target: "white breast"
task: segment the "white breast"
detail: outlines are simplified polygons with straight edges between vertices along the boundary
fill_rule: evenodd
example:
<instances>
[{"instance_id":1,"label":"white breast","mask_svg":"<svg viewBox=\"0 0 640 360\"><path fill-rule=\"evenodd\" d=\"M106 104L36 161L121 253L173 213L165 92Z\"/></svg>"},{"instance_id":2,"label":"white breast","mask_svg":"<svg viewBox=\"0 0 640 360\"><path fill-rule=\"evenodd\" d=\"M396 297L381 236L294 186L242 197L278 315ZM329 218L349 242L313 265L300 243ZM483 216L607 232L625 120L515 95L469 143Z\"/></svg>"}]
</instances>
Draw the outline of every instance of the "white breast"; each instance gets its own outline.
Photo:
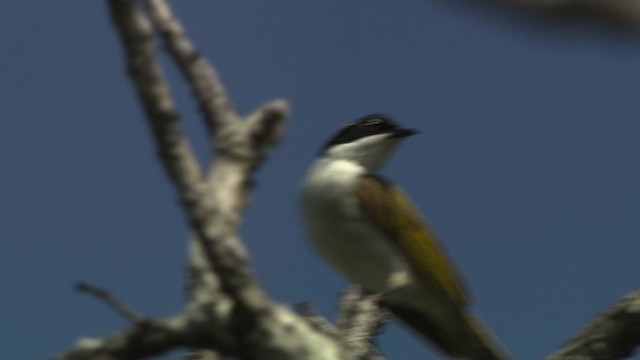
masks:
<instances>
[{"instance_id":1,"label":"white breast","mask_svg":"<svg viewBox=\"0 0 640 360\"><path fill-rule=\"evenodd\" d=\"M309 236L320 254L336 267L344 276L372 291L387 291L387 282L390 274L408 270L404 260L382 232L378 231L369 221L361 211L355 197L355 188L365 171L363 167L351 161L324 159L318 161L306 177L302 191L302 209Z\"/></svg>"}]
</instances>

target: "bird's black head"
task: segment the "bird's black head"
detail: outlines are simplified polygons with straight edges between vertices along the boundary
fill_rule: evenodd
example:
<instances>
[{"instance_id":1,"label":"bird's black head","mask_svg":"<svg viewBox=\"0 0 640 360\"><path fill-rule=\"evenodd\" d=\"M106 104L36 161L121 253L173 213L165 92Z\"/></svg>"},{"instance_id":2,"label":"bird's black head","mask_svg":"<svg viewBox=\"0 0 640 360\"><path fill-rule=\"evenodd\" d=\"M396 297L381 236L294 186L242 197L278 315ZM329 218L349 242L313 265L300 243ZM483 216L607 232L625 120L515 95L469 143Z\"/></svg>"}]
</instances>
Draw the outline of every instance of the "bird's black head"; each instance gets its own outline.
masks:
<instances>
[{"instance_id":1,"label":"bird's black head","mask_svg":"<svg viewBox=\"0 0 640 360\"><path fill-rule=\"evenodd\" d=\"M363 117L347 125L341 130L329 141L325 145L322 150L323 151L335 145L349 143L368 136L384 134L390 134L390 137L400 138L412 135L418 132L412 129L401 128L396 122L386 115L380 114L372 114Z\"/></svg>"}]
</instances>

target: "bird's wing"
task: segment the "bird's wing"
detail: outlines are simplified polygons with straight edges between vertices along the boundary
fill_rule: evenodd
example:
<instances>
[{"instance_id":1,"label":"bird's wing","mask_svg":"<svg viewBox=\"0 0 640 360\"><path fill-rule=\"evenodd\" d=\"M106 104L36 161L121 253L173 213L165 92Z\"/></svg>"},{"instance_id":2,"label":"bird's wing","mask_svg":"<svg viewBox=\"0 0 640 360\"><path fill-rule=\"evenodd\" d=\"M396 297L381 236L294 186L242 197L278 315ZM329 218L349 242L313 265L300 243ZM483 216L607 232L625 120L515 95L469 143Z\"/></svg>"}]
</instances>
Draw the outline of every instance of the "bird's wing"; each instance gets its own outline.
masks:
<instances>
[{"instance_id":1,"label":"bird's wing","mask_svg":"<svg viewBox=\"0 0 640 360\"><path fill-rule=\"evenodd\" d=\"M421 216L419 212L406 195L397 187L389 184L377 176L368 175L362 177L358 188L357 197L361 209L384 233L388 235L405 256L412 268L427 282L433 286L438 287L455 303L461 306L467 305L470 301L454 268L443 249L439 245L435 236Z\"/></svg>"}]
</instances>

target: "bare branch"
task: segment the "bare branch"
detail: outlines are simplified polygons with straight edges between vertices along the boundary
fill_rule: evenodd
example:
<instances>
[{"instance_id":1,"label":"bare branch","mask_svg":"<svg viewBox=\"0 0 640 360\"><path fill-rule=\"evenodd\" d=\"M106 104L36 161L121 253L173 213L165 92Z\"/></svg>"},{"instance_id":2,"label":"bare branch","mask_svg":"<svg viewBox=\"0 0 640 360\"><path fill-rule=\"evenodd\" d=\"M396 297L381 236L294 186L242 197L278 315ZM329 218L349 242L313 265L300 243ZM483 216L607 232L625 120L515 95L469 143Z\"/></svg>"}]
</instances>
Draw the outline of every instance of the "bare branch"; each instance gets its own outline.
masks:
<instances>
[{"instance_id":1,"label":"bare branch","mask_svg":"<svg viewBox=\"0 0 640 360\"><path fill-rule=\"evenodd\" d=\"M220 354L216 352L208 350L196 349L198 350L193 350L188 352L185 356L182 357L182 360L221 360L222 358Z\"/></svg>"},{"instance_id":2,"label":"bare branch","mask_svg":"<svg viewBox=\"0 0 640 360\"><path fill-rule=\"evenodd\" d=\"M164 40L167 51L175 60L186 80L194 89L194 93L199 103L199 107L211 134L235 121L239 121L239 117L234 109L215 70L199 52L189 38L180 22L173 14L166 0L146 0L144 1L154 25L159 31Z\"/></svg>"},{"instance_id":3,"label":"bare branch","mask_svg":"<svg viewBox=\"0 0 640 360\"><path fill-rule=\"evenodd\" d=\"M110 0L109 3L113 21L119 33L125 48L125 56L129 65L129 73L135 85L151 126L159 154L167 172L176 185L183 203L188 210L189 215L195 213L199 218L203 218L210 212L199 206L203 199L208 197L209 190L203 176L202 171L181 128L178 115L166 80L155 58L155 52L153 40L153 30L145 15L136 7L134 2L130 0ZM205 265L200 264L196 267L199 271L203 271L204 267L210 267L210 262L208 258ZM213 273L209 276L201 275L211 281ZM196 221L191 215L191 223Z\"/></svg>"},{"instance_id":4,"label":"bare branch","mask_svg":"<svg viewBox=\"0 0 640 360\"><path fill-rule=\"evenodd\" d=\"M187 266L188 276L186 290L187 299L191 302L200 304L209 303L217 303L218 307L225 308L223 312L228 313L232 306L230 298L222 291L219 277L212 269L202 247L202 243L197 237L197 235L192 235L189 241L189 261Z\"/></svg>"},{"instance_id":5,"label":"bare branch","mask_svg":"<svg viewBox=\"0 0 640 360\"><path fill-rule=\"evenodd\" d=\"M540 19L557 19L559 23L566 24L576 20L590 22L596 24L613 25L613 29L625 31L636 32L640 30L640 0L468 0L464 1L460 0L453 1L445 0L445 4L462 4L479 8L489 8L493 10L513 10L535 15L539 15ZM506 16L515 15L511 13Z\"/></svg>"},{"instance_id":6,"label":"bare branch","mask_svg":"<svg viewBox=\"0 0 640 360\"><path fill-rule=\"evenodd\" d=\"M335 325L330 322L322 315L316 310L311 302L303 302L296 305L296 309L313 328L323 333L332 338L337 339L339 338L339 334L338 330Z\"/></svg>"},{"instance_id":7,"label":"bare branch","mask_svg":"<svg viewBox=\"0 0 640 360\"><path fill-rule=\"evenodd\" d=\"M348 348L360 358L367 359L378 359L383 357L371 341L378 334L381 329L390 319L390 313L379 306L382 294L363 294L362 288L358 286L353 286L345 290L340 301L340 310L336 321L336 325L339 331L341 340L345 345Z\"/></svg>"},{"instance_id":8,"label":"bare branch","mask_svg":"<svg viewBox=\"0 0 640 360\"><path fill-rule=\"evenodd\" d=\"M193 198L202 194L202 171L180 126L178 115L168 84L155 58L152 28L144 14L136 8L133 1L127 0L109 0L109 4L113 21L124 45L128 64L129 73L134 83L156 140L158 152L169 175L179 188L183 201L188 203Z\"/></svg>"},{"instance_id":9,"label":"bare branch","mask_svg":"<svg viewBox=\"0 0 640 360\"><path fill-rule=\"evenodd\" d=\"M640 1L636 0L609 0L605 1L599 0L511 0L506 2L511 5L531 10L548 15L577 16L587 16L607 21L612 21L624 24L640 24Z\"/></svg>"},{"instance_id":10,"label":"bare branch","mask_svg":"<svg viewBox=\"0 0 640 360\"><path fill-rule=\"evenodd\" d=\"M233 236L236 232L243 206L238 206L236 198L244 195L246 179L254 165L249 161L230 161L223 156L219 156L220 162L229 165L220 171L224 176L224 180L233 179L234 183L227 181L216 182L215 186L210 186L205 182L200 168L181 129L178 116L166 81L154 58L154 50L151 26L144 15L137 9L131 0L111 0L112 17L119 31L125 47L131 75L143 104L164 166L177 188L197 236L203 243L203 249L210 264L221 279L221 286L228 295L233 297L248 298L240 295L250 293L252 301L258 296L264 303L262 292L257 286L246 266L247 262L245 252L239 240ZM231 132L230 125L224 127L224 134L235 139L233 145L241 147L250 155L252 149L246 149L247 142L239 131ZM160 6L168 6L162 1L153 1L148 3L149 7ZM228 148L228 144L217 144L222 149ZM222 190L214 194L215 189Z\"/></svg>"},{"instance_id":11,"label":"bare branch","mask_svg":"<svg viewBox=\"0 0 640 360\"><path fill-rule=\"evenodd\" d=\"M341 332L348 332L352 329L359 329L363 332L374 334L388 321L390 317L389 313L381 309L379 305L381 298L381 294L363 294L362 288L354 285L346 289L343 294L340 301L340 311L336 323Z\"/></svg>"},{"instance_id":12,"label":"bare branch","mask_svg":"<svg viewBox=\"0 0 640 360\"><path fill-rule=\"evenodd\" d=\"M162 321L146 321L138 323L125 331L104 339L94 339L88 338L80 339L73 349L59 356L56 360L115 360L136 359L161 354L174 348L181 346L205 347L211 344L203 341L198 341L197 337L192 336L193 326L186 317L182 316Z\"/></svg>"},{"instance_id":13,"label":"bare branch","mask_svg":"<svg viewBox=\"0 0 640 360\"><path fill-rule=\"evenodd\" d=\"M558 350L547 358L547 360L611 360L627 358L631 356L634 350L640 343L640 296L640 289L629 294L598 315L582 330Z\"/></svg>"},{"instance_id":14,"label":"bare branch","mask_svg":"<svg viewBox=\"0 0 640 360\"><path fill-rule=\"evenodd\" d=\"M272 111L252 122L243 122L239 120L211 66L201 57L187 37L179 22L174 18L165 0L149 0L145 3L169 50L176 60L186 77L193 86L211 130L217 154L208 185L199 178L172 172L177 177L172 177L177 184L197 238L201 243L201 248L213 269L220 279L220 285L224 292L233 298L235 305L245 310L262 308L268 301L248 269L246 252L236 235L240 217L245 206L251 175L272 142L257 148L252 133L263 128L272 134L262 135L268 139L276 138L286 114L286 107L280 106L278 117ZM156 131L157 146L162 147L162 139ZM163 159L167 168L172 168L172 164ZM267 121L274 126L261 127Z\"/></svg>"},{"instance_id":15,"label":"bare branch","mask_svg":"<svg viewBox=\"0 0 640 360\"><path fill-rule=\"evenodd\" d=\"M110 307L116 311L120 315L127 320L134 323L145 321L145 318L138 314L108 291L88 283L80 281L81 282L76 283L76 289L81 292L92 295L106 303Z\"/></svg>"},{"instance_id":16,"label":"bare branch","mask_svg":"<svg viewBox=\"0 0 640 360\"><path fill-rule=\"evenodd\" d=\"M352 359L352 355L338 343L315 330L299 317L268 299L248 268L248 256L237 234L241 216L247 202L252 176L268 151L281 137L283 123L287 115L287 104L280 100L265 105L244 120L237 117L211 67L200 58L179 24L173 17L165 0L146 0L147 11L152 14L157 28L161 29L165 41L194 88L208 123L216 152L210 175L205 177L181 129L177 112L164 76L155 60L152 29L144 13L137 8L133 0L109 0L112 17L124 45L130 75L135 85L144 108L164 167L175 184L189 219L196 240L191 263L192 281L196 291L183 314L166 321L147 321L120 334L101 340L85 340L60 358L66 359L82 357L115 359L120 358L133 359L160 353L176 347L185 347L216 350L223 355L249 359ZM214 290L206 296L204 289Z\"/></svg>"},{"instance_id":17,"label":"bare branch","mask_svg":"<svg viewBox=\"0 0 640 360\"><path fill-rule=\"evenodd\" d=\"M390 319L390 313L378 305L383 294L375 294L365 295L359 286L351 286L345 290L340 299L338 315L335 326L315 310L311 303L305 302L297 305L298 310L310 324L314 328L341 343L356 359L367 360L381 360L383 357L373 342L373 338L379 333L381 329Z\"/></svg>"}]
</instances>

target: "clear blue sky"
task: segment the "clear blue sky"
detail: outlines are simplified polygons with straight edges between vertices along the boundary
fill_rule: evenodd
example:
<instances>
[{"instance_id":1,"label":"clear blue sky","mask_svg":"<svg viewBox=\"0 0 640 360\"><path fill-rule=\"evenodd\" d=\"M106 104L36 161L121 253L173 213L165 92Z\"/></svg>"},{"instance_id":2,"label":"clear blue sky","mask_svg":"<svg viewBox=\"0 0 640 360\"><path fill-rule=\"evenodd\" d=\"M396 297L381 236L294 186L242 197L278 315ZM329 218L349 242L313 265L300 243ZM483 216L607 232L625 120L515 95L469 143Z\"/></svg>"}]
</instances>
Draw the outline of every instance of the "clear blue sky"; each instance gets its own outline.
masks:
<instances>
[{"instance_id":1,"label":"clear blue sky","mask_svg":"<svg viewBox=\"0 0 640 360\"><path fill-rule=\"evenodd\" d=\"M565 27L528 21L525 17L502 19L480 9L459 8L442 1L220 1L177 1L177 12L203 53L215 63L235 103L244 113L277 96L288 100L293 108L286 138L257 175L257 187L242 231L253 257L255 270L272 297L285 303L313 300L324 313L332 314L336 295L346 284L314 256L298 224L296 188L320 145L344 123L371 112L384 112L423 133L406 141L384 173L406 189L427 216L473 292L475 307L519 359L537 359L549 353L601 309L639 285L640 220L640 140L640 50L638 39L583 25ZM81 336L102 336L123 328L127 324L95 300L75 293L71 285L80 278L111 289L136 309L150 316L167 316L181 310L187 228L174 191L157 160L143 116L124 70L121 51L103 1L31 1L0 2L2 44L0 113L0 282L3 286L0 314L0 358L5 359L43 359L59 353ZM422 344L395 325L381 335L382 348L391 360L430 358ZM207 158L205 138L188 92L171 66L171 76L184 118L203 160Z\"/></svg>"}]
</instances>

